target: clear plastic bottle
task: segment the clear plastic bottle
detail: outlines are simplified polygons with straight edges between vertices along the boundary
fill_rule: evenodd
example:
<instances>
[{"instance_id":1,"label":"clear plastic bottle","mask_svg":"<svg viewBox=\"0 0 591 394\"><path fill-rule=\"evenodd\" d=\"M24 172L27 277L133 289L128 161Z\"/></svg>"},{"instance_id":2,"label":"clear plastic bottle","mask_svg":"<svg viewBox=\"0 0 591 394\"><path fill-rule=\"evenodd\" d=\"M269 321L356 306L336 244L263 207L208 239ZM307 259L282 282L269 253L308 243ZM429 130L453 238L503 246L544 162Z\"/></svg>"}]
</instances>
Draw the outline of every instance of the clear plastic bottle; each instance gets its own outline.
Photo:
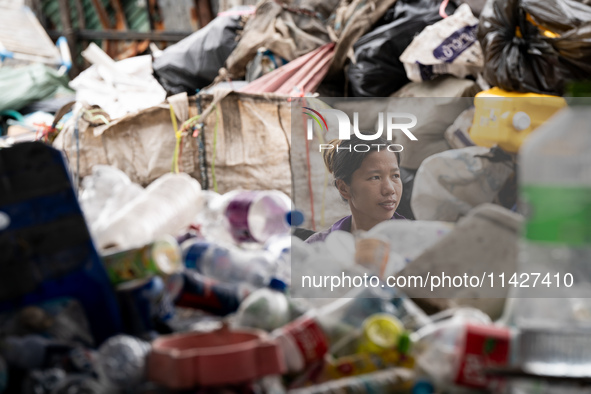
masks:
<instances>
[{"instance_id":1,"label":"clear plastic bottle","mask_svg":"<svg viewBox=\"0 0 591 394\"><path fill-rule=\"evenodd\" d=\"M285 294L287 285L282 281L273 277L268 287L259 289L250 294L241 304L236 315L236 324L240 327L260 328L267 331L271 331L284 325L290 321L290 306Z\"/></svg>"},{"instance_id":2,"label":"clear plastic bottle","mask_svg":"<svg viewBox=\"0 0 591 394\"><path fill-rule=\"evenodd\" d=\"M176 174L169 173L164 175L149 185L143 193L125 206L113 216L112 220L98 231L96 239L99 249L106 249L113 246L123 249L130 249L143 246L166 234L174 235L190 225L192 220L202 208L201 188L199 182L184 173Z\"/></svg>"},{"instance_id":3,"label":"clear plastic bottle","mask_svg":"<svg viewBox=\"0 0 591 394\"><path fill-rule=\"evenodd\" d=\"M115 167L104 165L95 165L92 170L92 175L85 177L82 182L83 189L79 197L81 207L83 210L87 224L92 228L99 219L103 212L106 206L113 197L118 194L120 190L129 185L133 185L127 175Z\"/></svg>"},{"instance_id":4,"label":"clear plastic bottle","mask_svg":"<svg viewBox=\"0 0 591 394\"><path fill-rule=\"evenodd\" d=\"M266 191L247 191L236 194L229 203L226 209L225 213L229 223L233 237L240 242L247 242L254 241L262 243L266 242L270 237L280 234L290 234L292 224L297 225L301 224L303 217L300 211L292 210L291 200L283 193L275 190L268 190Z\"/></svg>"},{"instance_id":5,"label":"clear plastic bottle","mask_svg":"<svg viewBox=\"0 0 591 394\"><path fill-rule=\"evenodd\" d=\"M531 339L538 336L537 344L530 349L524 347L522 357L527 358L525 368L533 372L557 374L569 374L584 370L591 368L591 355L585 335L574 335L591 333L591 157L591 134L589 129L591 122L591 106L587 99L573 98L569 104L532 133L520 150L519 165L520 210L526 215L526 224L521 241L516 286L511 287L503 319L506 323L516 327L529 339L523 343L532 343ZM530 273L540 273L537 285L532 288L533 278L529 282L527 288L519 285ZM559 349L573 349L571 356L565 351L555 352Z\"/></svg>"},{"instance_id":6,"label":"clear plastic bottle","mask_svg":"<svg viewBox=\"0 0 591 394\"><path fill-rule=\"evenodd\" d=\"M388 368L383 370L356 376L333 380L320 384L297 389L289 391L292 394L329 394L338 393L361 394L382 394L389 393L408 392L408 387L410 387L414 378L411 370L403 368Z\"/></svg>"},{"instance_id":7,"label":"clear plastic bottle","mask_svg":"<svg viewBox=\"0 0 591 394\"><path fill-rule=\"evenodd\" d=\"M201 267L202 259L205 253L213 243L204 239L196 238L192 238L185 241L181 245L182 255L182 259L186 268L194 270L198 272L203 273Z\"/></svg>"},{"instance_id":8,"label":"clear plastic bottle","mask_svg":"<svg viewBox=\"0 0 591 394\"><path fill-rule=\"evenodd\" d=\"M210 242L214 242L220 244L234 244L235 242L228 230L228 225L224 213L225 206L230 198L238 192L234 191L222 195L210 190L202 191L204 205L202 210L196 215L193 221L197 228L200 235Z\"/></svg>"},{"instance_id":9,"label":"clear plastic bottle","mask_svg":"<svg viewBox=\"0 0 591 394\"><path fill-rule=\"evenodd\" d=\"M231 283L245 283L257 288L263 287L268 285L271 277L276 269L276 263L271 254L264 250L246 250L230 245L225 246L212 244L204 253L199 264L200 269L205 276L224 282Z\"/></svg>"},{"instance_id":10,"label":"clear plastic bottle","mask_svg":"<svg viewBox=\"0 0 591 394\"><path fill-rule=\"evenodd\" d=\"M345 297L337 299L316 309L311 310L285 326L273 331L272 335L277 339L284 355L287 367L290 372L301 371L307 366L322 362L324 356L329 350L336 351L360 335L363 322L368 317L377 313L386 313L395 314L396 310L389 300L379 297L375 294L369 294L369 289L357 288L351 292Z\"/></svg>"},{"instance_id":11,"label":"clear plastic bottle","mask_svg":"<svg viewBox=\"0 0 591 394\"><path fill-rule=\"evenodd\" d=\"M227 240L229 234L233 242L239 243L248 242L266 243L271 237L278 235L289 235L292 225L300 225L303 221L303 216L300 211L292 209L291 200L283 193L275 190L253 191L238 190L230 192L211 200L208 204L209 214L201 217L202 224L206 237L217 242Z\"/></svg>"},{"instance_id":12,"label":"clear plastic bottle","mask_svg":"<svg viewBox=\"0 0 591 394\"><path fill-rule=\"evenodd\" d=\"M390 248L389 258L384 271L384 276L394 275L409 263L429 248L440 240L454 228L454 224L445 222L433 221L388 220L377 225L370 230L365 234L365 238L376 238L380 239L385 238L389 244Z\"/></svg>"},{"instance_id":13,"label":"clear plastic bottle","mask_svg":"<svg viewBox=\"0 0 591 394\"><path fill-rule=\"evenodd\" d=\"M426 374L439 389L446 389L455 392L459 392L461 386L465 389L483 389L488 387L489 381L484 372L485 367L502 366L508 364L510 355L511 334L507 328L493 326L488 316L479 310L470 308L462 308L457 310L447 310L437 315L432 316L434 322L424 327L411 335L418 374Z\"/></svg>"},{"instance_id":14,"label":"clear plastic bottle","mask_svg":"<svg viewBox=\"0 0 591 394\"><path fill-rule=\"evenodd\" d=\"M310 251L309 245L304 243L300 238L288 235L278 235L270 238L266 243L264 248L271 253L272 257L277 263L277 269L274 275L277 278L283 280L289 287L291 284L291 275L292 261L298 263L305 261Z\"/></svg>"},{"instance_id":15,"label":"clear plastic bottle","mask_svg":"<svg viewBox=\"0 0 591 394\"><path fill-rule=\"evenodd\" d=\"M110 222L110 221L123 206L129 203L146 191L138 184L132 182L127 175L120 170L112 166L102 165L95 165L92 170L92 175L88 176L83 179L83 190L80 196L80 204L83 211L89 228L93 236L100 233L102 228Z\"/></svg>"}]
</instances>

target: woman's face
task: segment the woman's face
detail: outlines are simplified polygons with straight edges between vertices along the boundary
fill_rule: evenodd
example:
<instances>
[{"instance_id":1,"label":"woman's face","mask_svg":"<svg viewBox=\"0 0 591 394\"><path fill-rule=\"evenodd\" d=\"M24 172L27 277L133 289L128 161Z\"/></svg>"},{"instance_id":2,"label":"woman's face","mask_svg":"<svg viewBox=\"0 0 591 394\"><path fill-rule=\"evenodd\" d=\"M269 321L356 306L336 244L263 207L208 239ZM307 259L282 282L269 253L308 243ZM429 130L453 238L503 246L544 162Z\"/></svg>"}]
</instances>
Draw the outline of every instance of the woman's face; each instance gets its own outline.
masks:
<instances>
[{"instance_id":1,"label":"woman's face","mask_svg":"<svg viewBox=\"0 0 591 394\"><path fill-rule=\"evenodd\" d=\"M337 185L342 196L348 200L353 217L354 229L368 230L380 222L391 219L399 204L402 193L402 184L398 165L395 153L386 150L381 152L374 151L365 157L360 168L353 173L350 185L346 185L344 181L338 180Z\"/></svg>"}]
</instances>

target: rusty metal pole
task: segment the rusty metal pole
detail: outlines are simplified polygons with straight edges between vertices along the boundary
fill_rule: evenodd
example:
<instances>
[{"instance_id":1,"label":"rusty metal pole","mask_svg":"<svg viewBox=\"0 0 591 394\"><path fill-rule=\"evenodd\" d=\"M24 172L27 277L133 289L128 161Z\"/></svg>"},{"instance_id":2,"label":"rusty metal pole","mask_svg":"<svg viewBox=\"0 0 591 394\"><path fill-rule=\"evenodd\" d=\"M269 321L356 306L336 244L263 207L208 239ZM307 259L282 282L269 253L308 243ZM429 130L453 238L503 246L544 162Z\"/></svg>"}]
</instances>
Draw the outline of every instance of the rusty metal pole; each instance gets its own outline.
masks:
<instances>
[{"instance_id":1,"label":"rusty metal pole","mask_svg":"<svg viewBox=\"0 0 591 394\"><path fill-rule=\"evenodd\" d=\"M195 6L196 11L197 11L199 26L200 29L206 26L213 19L211 7L210 0L194 0Z\"/></svg>"},{"instance_id":2,"label":"rusty metal pole","mask_svg":"<svg viewBox=\"0 0 591 394\"><path fill-rule=\"evenodd\" d=\"M79 73L79 68L75 60L77 57L76 46L77 48L76 34L72 27L70 16L70 9L68 0L59 0L60 15L60 19L62 24L62 34L66 37L70 51L72 59L72 66L69 74L71 78L75 78Z\"/></svg>"},{"instance_id":3,"label":"rusty metal pole","mask_svg":"<svg viewBox=\"0 0 591 394\"><path fill-rule=\"evenodd\" d=\"M86 29L85 16L83 5L81 0L75 0L74 2L76 9L78 17L78 31L84 30ZM83 59L79 65L81 70L86 69L90 65L87 60ZM88 40L81 40L82 50L86 49L89 43ZM78 57L77 55L72 54L72 61L73 63L77 61Z\"/></svg>"}]
</instances>

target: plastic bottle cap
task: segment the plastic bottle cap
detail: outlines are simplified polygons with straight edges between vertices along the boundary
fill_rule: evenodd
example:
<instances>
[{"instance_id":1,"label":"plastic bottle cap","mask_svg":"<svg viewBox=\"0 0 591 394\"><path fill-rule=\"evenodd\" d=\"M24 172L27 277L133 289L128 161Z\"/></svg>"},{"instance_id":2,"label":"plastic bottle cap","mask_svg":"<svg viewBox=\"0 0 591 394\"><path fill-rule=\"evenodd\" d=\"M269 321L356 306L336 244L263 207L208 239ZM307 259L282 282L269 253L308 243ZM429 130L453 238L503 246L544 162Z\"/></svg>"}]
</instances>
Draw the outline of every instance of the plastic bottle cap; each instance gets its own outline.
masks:
<instances>
[{"instance_id":1,"label":"plastic bottle cap","mask_svg":"<svg viewBox=\"0 0 591 394\"><path fill-rule=\"evenodd\" d=\"M289 225L292 226L296 227L302 225L304 221L304 216L302 212L298 210L292 210L286 214L286 220Z\"/></svg>"},{"instance_id":2,"label":"plastic bottle cap","mask_svg":"<svg viewBox=\"0 0 591 394\"><path fill-rule=\"evenodd\" d=\"M399 338L404 330L402 323L398 319L393 316L385 314L376 314L367 318L363 324L364 336L370 351L374 348L376 350L394 348L399 342Z\"/></svg>"},{"instance_id":3,"label":"plastic bottle cap","mask_svg":"<svg viewBox=\"0 0 591 394\"><path fill-rule=\"evenodd\" d=\"M431 394L435 392L435 389L432 383L426 380L418 380L414 385L412 390L412 394Z\"/></svg>"},{"instance_id":4,"label":"plastic bottle cap","mask_svg":"<svg viewBox=\"0 0 591 394\"><path fill-rule=\"evenodd\" d=\"M398 342L398 351L402 354L410 354L411 342L410 336L408 332L403 332L400 336Z\"/></svg>"},{"instance_id":5,"label":"plastic bottle cap","mask_svg":"<svg viewBox=\"0 0 591 394\"><path fill-rule=\"evenodd\" d=\"M281 292L285 292L287 285L284 281L281 280L276 278L272 278L270 282L268 287L274 290L280 291Z\"/></svg>"},{"instance_id":6,"label":"plastic bottle cap","mask_svg":"<svg viewBox=\"0 0 591 394\"><path fill-rule=\"evenodd\" d=\"M183 245L184 249L184 262L186 267L196 269L197 271L201 271L200 262L203 256L208 249L211 245L211 243L207 241L203 240L196 240L192 239L187 242L187 245Z\"/></svg>"},{"instance_id":7,"label":"plastic bottle cap","mask_svg":"<svg viewBox=\"0 0 591 394\"><path fill-rule=\"evenodd\" d=\"M525 130L531 126L531 120L528 114L524 112L520 111L515 114L512 121L514 128L519 131Z\"/></svg>"}]
</instances>

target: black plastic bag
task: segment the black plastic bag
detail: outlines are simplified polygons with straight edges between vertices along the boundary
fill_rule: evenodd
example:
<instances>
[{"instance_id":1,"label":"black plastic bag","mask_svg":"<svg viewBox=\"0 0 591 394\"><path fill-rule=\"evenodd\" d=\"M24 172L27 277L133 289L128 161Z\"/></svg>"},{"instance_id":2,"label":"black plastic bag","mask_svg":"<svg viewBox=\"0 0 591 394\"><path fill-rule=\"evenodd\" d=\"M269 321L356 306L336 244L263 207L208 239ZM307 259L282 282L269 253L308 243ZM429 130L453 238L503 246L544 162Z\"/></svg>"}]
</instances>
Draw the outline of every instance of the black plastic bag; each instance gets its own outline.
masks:
<instances>
[{"instance_id":1,"label":"black plastic bag","mask_svg":"<svg viewBox=\"0 0 591 394\"><path fill-rule=\"evenodd\" d=\"M195 91L211 84L217 76L220 68L224 66L226 60L237 44L237 36L243 25L240 15L228 15L217 17L206 26L177 43L165 49L161 55L153 61L154 76L170 95L185 92L195 95Z\"/></svg>"},{"instance_id":2,"label":"black plastic bag","mask_svg":"<svg viewBox=\"0 0 591 394\"><path fill-rule=\"evenodd\" d=\"M489 84L509 91L528 92L561 95L568 80L588 78L591 73L591 7L574 0L557 0L550 2L545 2L530 0L494 0L488 2L481 14L478 35L485 57L484 77Z\"/></svg>"},{"instance_id":3,"label":"black plastic bag","mask_svg":"<svg viewBox=\"0 0 591 394\"><path fill-rule=\"evenodd\" d=\"M361 37L354 46L356 64L349 64L348 75L353 95L360 97L384 97L388 96L409 82L403 65L398 58L412 41L415 35L419 33L426 27L442 19L439 13L441 0L398 0L372 31ZM457 7L450 1L445 11L450 16Z\"/></svg>"}]
</instances>

